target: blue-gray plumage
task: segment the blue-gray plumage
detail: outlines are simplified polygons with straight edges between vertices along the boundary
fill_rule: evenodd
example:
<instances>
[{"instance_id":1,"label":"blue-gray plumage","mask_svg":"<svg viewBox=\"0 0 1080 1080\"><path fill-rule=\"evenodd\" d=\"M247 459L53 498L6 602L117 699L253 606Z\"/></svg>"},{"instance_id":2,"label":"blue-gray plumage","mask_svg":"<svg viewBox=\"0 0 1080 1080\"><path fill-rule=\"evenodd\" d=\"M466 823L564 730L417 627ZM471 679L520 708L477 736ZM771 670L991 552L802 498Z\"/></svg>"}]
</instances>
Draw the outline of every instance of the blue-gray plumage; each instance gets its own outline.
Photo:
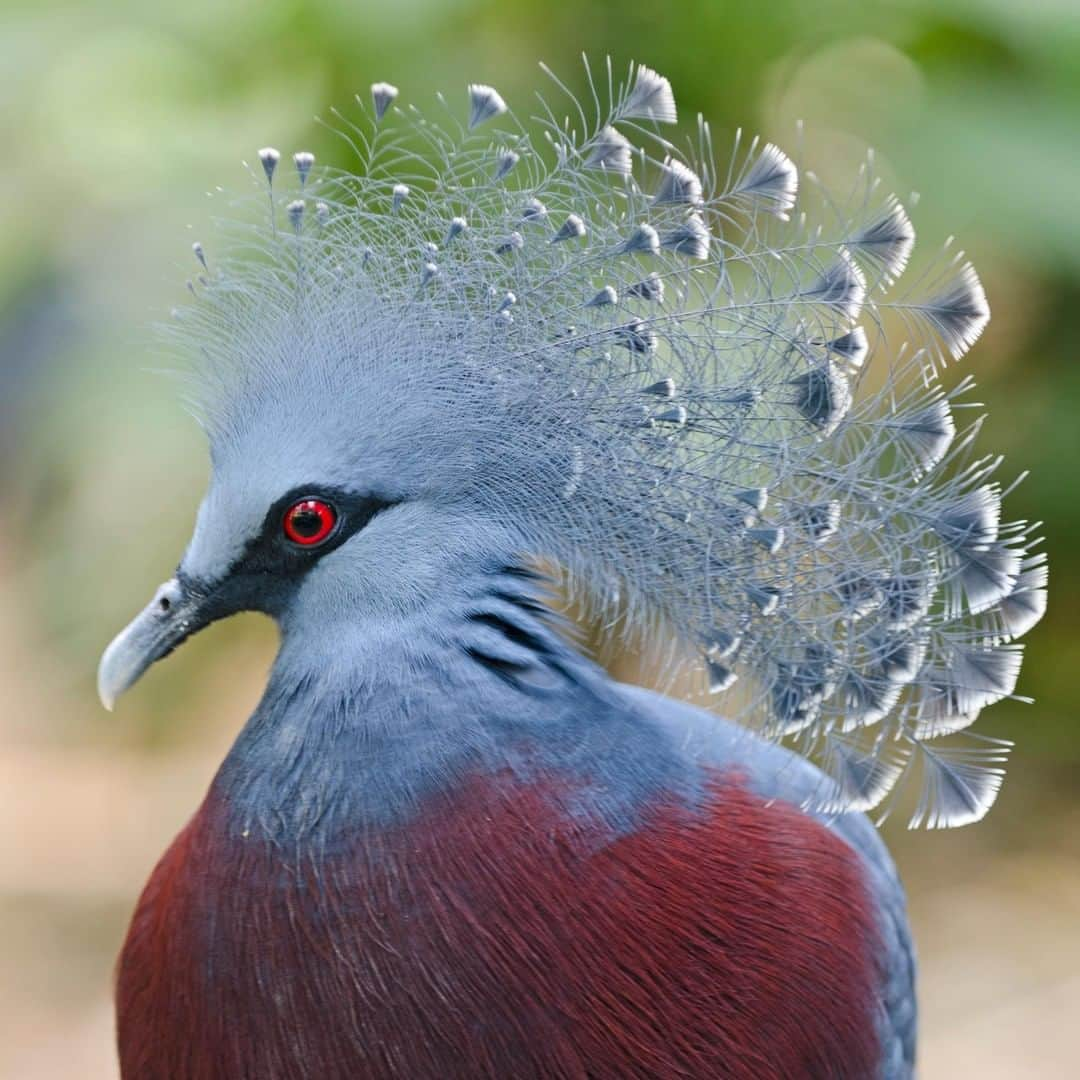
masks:
<instances>
[{"instance_id":1,"label":"blue-gray plumage","mask_svg":"<svg viewBox=\"0 0 1080 1080\"><path fill-rule=\"evenodd\" d=\"M870 180L850 219L816 192L799 196L797 168L776 146L755 144L721 175L702 125L702 161L683 161L656 126L676 119L668 80L638 66L594 118L563 125L548 108L536 146L493 87L471 85L468 117L450 134L399 110L395 86L374 84L370 127L344 130L360 156L355 175L319 177L311 153L293 155L298 190L284 191L276 149L258 151L272 221L252 234L266 258L219 264L197 243L203 274L174 336L204 358L195 383L211 442L212 481L178 572L104 654L98 680L106 705L189 634L237 610L261 610L277 620L282 642L262 700L214 779L204 805L150 878L121 959L117 997L124 1076L909 1077L915 1060L913 961L902 890L885 847L865 816L916 768L924 778L915 823L958 825L983 816L1000 786L1000 742L939 743L1014 688L1021 654L1012 642L1043 613L1046 570L1026 524L1001 525L995 459L967 459L975 429L959 434L938 372L972 345L990 314L974 271L960 260L926 298L889 299L911 256L915 233L901 205ZM731 720L614 681L585 654L552 599L561 593L612 639L667 652L671 667L698 671ZM886 313L906 321L919 346L890 353L880 327ZM396 121L424 137L428 151L412 154L389 132ZM873 364L888 369L878 390L861 378ZM494 143L472 129L502 124Z\"/></svg>"}]
</instances>

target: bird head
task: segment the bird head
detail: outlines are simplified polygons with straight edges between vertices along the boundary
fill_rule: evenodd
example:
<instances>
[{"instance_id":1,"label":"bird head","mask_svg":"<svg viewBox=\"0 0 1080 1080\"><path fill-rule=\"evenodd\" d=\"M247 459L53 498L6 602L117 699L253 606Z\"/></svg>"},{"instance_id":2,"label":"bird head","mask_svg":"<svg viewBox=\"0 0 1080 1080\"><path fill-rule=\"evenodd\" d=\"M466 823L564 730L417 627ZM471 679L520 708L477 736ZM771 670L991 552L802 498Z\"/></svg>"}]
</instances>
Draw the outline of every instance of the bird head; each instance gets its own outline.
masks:
<instances>
[{"instance_id":1,"label":"bird head","mask_svg":"<svg viewBox=\"0 0 1080 1080\"><path fill-rule=\"evenodd\" d=\"M382 339L369 321L365 354L336 355L324 332L339 328L324 309L309 320L293 311L260 311L262 342L240 379L203 387L204 418L210 439L211 478L188 546L173 577L159 587L149 604L106 650L99 669L99 694L108 707L152 664L210 622L251 609L271 615L285 631L312 640L341 634L351 625L408 615L482 560L511 559L529 547L522 534L499 520L477 490L495 482L498 456L511 457L514 448L484 440L484 424L437 427L430 408L437 386L416 379L407 394L399 384L379 385L396 363L408 363L408 349L426 349L437 343ZM455 407L459 423L467 407L464 394ZM358 384L357 371L367 363L368 379ZM282 354L272 360L268 351L276 346ZM405 397L395 406L387 393Z\"/></svg>"},{"instance_id":2,"label":"bird head","mask_svg":"<svg viewBox=\"0 0 1080 1080\"><path fill-rule=\"evenodd\" d=\"M677 116L669 81L639 64L620 82L610 68L582 102L544 104L534 122L519 121L491 86L470 85L465 117L437 123L396 104L396 88L376 82L365 117L341 122L358 159L348 172L318 174L311 153L296 153L291 182L268 147L253 168L256 216L218 258L196 243L192 300L177 311L168 338L196 362L194 396L209 437L213 477L180 568L102 657L100 695L109 706L153 662L206 623L243 608L269 612L286 637L331 644L351 628L396 625L439 604L483 569L538 558L616 641L663 637L731 714L819 759L851 807L877 805L911 766L926 770L928 798L919 815L941 825L976 819L990 806L1000 781L1000 747L965 746L950 758L927 742L965 730L984 706L1013 693L1021 656L1014 642L1044 610L1046 569L1028 524L1002 525L996 458L971 456L977 425L960 431L952 405L971 383L944 390L939 377L975 343L990 314L974 269L958 255L920 292L893 293L914 249L914 228L899 201L883 192L868 161L856 193L834 200L773 144L737 144L731 163L718 169L707 124L686 156L662 132ZM893 349L882 327L903 323L913 347Z\"/></svg>"}]
</instances>

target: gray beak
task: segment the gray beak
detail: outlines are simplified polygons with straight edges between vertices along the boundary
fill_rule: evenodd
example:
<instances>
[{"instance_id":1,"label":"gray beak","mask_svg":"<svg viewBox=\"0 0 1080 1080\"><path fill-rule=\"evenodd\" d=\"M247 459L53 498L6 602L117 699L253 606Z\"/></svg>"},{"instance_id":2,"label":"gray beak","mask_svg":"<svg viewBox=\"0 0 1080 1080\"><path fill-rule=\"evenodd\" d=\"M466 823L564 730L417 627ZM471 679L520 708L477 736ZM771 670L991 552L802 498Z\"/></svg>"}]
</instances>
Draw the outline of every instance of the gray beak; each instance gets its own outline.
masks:
<instances>
[{"instance_id":1,"label":"gray beak","mask_svg":"<svg viewBox=\"0 0 1080 1080\"><path fill-rule=\"evenodd\" d=\"M173 578L159 587L150 603L129 625L116 636L103 653L98 669L97 686L100 699L105 708L111 711L118 697L135 683L150 666L211 620L200 610L205 599L188 591L180 580Z\"/></svg>"}]
</instances>

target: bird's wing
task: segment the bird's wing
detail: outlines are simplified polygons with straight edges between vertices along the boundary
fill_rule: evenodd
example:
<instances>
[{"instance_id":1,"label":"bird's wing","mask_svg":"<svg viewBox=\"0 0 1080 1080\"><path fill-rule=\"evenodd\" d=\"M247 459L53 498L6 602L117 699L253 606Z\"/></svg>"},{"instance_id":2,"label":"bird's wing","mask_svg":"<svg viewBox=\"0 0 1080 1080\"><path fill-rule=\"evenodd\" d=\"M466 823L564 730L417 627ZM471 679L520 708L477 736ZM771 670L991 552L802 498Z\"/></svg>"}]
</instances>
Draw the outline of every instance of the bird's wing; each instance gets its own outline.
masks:
<instances>
[{"instance_id":1,"label":"bird's wing","mask_svg":"<svg viewBox=\"0 0 1080 1080\"><path fill-rule=\"evenodd\" d=\"M868 890L876 903L882 947L880 962L880 1040L883 1057L882 1077L893 1080L913 1075L917 1024L914 951L907 914L905 895L892 859L880 835L865 815L857 812L828 812L827 790L832 781L805 758L753 734L745 728L706 711L639 687L625 686L620 689L636 709L668 734L689 758L702 765L736 773L754 791L769 799L779 799L804 809L852 847L861 858Z\"/></svg>"}]
</instances>

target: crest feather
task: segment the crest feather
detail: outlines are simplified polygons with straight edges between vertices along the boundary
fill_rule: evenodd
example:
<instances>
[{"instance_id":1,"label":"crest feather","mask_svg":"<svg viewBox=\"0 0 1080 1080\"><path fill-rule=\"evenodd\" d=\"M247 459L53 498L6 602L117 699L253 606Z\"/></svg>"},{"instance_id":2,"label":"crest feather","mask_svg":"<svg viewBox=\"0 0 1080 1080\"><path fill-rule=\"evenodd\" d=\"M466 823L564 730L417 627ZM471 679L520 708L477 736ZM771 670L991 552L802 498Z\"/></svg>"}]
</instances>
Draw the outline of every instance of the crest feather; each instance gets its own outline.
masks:
<instances>
[{"instance_id":1,"label":"crest feather","mask_svg":"<svg viewBox=\"0 0 1080 1080\"><path fill-rule=\"evenodd\" d=\"M638 640L662 628L681 643L720 708L814 756L837 782L829 799L862 809L879 804L914 767L926 781L916 822L948 826L981 817L1000 785L1001 747L978 744L938 751L930 740L966 728L982 708L1014 692L1022 655L1013 643L1045 609L1046 567L1025 526L1004 523L996 458L969 460L978 425L958 432L952 400L939 384L940 357L961 358L985 327L990 311L974 268L957 258L924 300L893 296L912 254L916 232L899 200L879 197L870 166L849 215L776 145L755 143L719 169L704 125L701 158L679 154L655 126L677 118L670 82L645 66L632 66L624 84L573 99L556 79L557 100L541 99L540 119L527 120L485 83L468 86L466 113L442 129L385 82L372 84L368 120L345 128L358 157L346 174L323 173L306 151L295 154L296 177L281 175L278 150L259 150L259 204L271 218L244 238L258 257L232 260L195 248L202 271L174 332L179 344L202 355L208 429L219 454L287 390L341 434L343 465L470 506L513 527L532 551L560 566L568 584L619 637ZM900 321L911 331L907 347L889 343L881 327Z\"/></svg>"}]
</instances>

